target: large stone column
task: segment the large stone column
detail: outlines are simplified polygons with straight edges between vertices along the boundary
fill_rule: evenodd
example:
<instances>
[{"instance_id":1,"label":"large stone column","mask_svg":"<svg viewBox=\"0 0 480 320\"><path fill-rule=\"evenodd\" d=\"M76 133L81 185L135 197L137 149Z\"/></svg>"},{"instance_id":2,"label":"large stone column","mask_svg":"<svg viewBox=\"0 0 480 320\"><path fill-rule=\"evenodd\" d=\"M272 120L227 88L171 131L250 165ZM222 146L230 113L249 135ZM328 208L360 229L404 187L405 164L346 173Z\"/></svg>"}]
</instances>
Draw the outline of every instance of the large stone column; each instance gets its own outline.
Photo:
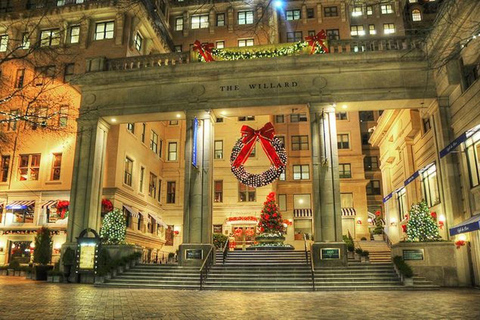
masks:
<instances>
[{"instance_id":1,"label":"large stone column","mask_svg":"<svg viewBox=\"0 0 480 320\"><path fill-rule=\"evenodd\" d=\"M312 150L312 175L314 234L314 243L312 247L313 259L316 267L327 266L337 266L346 265L347 261L346 250L346 246L342 238L342 229L340 195L340 186L338 168L338 159L337 140L335 110L333 107L325 107L310 105L310 111ZM339 250L338 257L326 257L327 253L334 253ZM325 249L333 249L328 251Z\"/></svg>"},{"instance_id":2,"label":"large stone column","mask_svg":"<svg viewBox=\"0 0 480 320\"><path fill-rule=\"evenodd\" d=\"M210 249L213 248L212 241L213 176L213 154L214 132L213 119L209 112L189 112L187 115L185 153L184 210L183 239L184 243L180 246L179 263L182 265L201 265L206 257ZM195 141L196 145L197 163L196 168L192 163L192 159ZM196 139L194 142L194 120L196 117L198 121L198 126L196 134Z\"/></svg>"},{"instance_id":3,"label":"large stone column","mask_svg":"<svg viewBox=\"0 0 480 320\"><path fill-rule=\"evenodd\" d=\"M101 219L100 218L102 188L107 138L109 128L109 124L102 119L87 120L79 119L74 162L70 201L67 238L67 244L75 242L81 231L87 228L91 228L99 231Z\"/></svg>"}]
</instances>

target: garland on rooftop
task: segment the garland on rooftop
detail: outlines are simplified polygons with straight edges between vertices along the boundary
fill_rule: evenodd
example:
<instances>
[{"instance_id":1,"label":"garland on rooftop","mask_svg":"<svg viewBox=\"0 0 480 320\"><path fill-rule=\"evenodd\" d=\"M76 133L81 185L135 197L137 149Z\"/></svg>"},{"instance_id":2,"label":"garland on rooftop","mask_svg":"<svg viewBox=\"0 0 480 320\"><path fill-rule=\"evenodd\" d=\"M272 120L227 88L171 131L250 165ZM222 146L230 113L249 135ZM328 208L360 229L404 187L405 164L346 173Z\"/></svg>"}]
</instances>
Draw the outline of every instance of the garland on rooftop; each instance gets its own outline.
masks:
<instances>
[{"instance_id":1,"label":"garland on rooftop","mask_svg":"<svg viewBox=\"0 0 480 320\"><path fill-rule=\"evenodd\" d=\"M214 48L213 43L202 43L196 39L193 50L198 53L198 61L203 62L209 62L217 60L231 61L234 60L241 60L287 56L297 54L306 48L311 47L310 54L323 54L329 52L326 39L327 39L325 31L321 30L317 35L305 37L305 40L289 45L272 48L253 48L244 47L242 48Z\"/></svg>"}]
</instances>

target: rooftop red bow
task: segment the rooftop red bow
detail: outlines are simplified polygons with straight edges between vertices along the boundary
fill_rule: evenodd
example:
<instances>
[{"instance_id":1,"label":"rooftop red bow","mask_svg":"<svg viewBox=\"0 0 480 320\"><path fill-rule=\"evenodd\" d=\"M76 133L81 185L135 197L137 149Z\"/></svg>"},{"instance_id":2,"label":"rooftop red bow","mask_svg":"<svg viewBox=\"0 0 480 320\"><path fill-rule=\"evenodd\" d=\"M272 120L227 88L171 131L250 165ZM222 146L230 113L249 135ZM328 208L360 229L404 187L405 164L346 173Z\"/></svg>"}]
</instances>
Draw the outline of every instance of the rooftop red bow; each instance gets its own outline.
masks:
<instances>
[{"instance_id":1,"label":"rooftop red bow","mask_svg":"<svg viewBox=\"0 0 480 320\"><path fill-rule=\"evenodd\" d=\"M311 47L311 51L310 54L313 54L317 45L319 46L327 53L329 52L328 48L325 44L327 37L325 31L326 30L321 30L317 35L311 36L307 36L305 39Z\"/></svg>"}]
</instances>

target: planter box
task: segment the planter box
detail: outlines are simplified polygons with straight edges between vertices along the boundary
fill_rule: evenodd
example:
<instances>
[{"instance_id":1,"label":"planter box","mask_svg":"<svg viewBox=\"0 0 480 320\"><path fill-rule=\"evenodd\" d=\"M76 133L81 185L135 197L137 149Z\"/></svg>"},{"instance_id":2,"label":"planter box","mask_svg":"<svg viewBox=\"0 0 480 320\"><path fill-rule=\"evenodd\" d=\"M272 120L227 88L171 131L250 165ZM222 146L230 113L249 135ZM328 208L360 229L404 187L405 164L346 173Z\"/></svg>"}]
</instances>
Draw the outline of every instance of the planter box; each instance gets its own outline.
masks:
<instances>
[{"instance_id":1,"label":"planter box","mask_svg":"<svg viewBox=\"0 0 480 320\"><path fill-rule=\"evenodd\" d=\"M373 237L375 241L383 241L383 235L381 234L373 234Z\"/></svg>"},{"instance_id":2,"label":"planter box","mask_svg":"<svg viewBox=\"0 0 480 320\"><path fill-rule=\"evenodd\" d=\"M107 272L105 276L105 279L109 280L113 277L112 276L110 272Z\"/></svg>"},{"instance_id":3,"label":"planter box","mask_svg":"<svg viewBox=\"0 0 480 320\"><path fill-rule=\"evenodd\" d=\"M364 263L369 263L370 262L369 257L367 257L361 256L361 262Z\"/></svg>"},{"instance_id":4,"label":"planter box","mask_svg":"<svg viewBox=\"0 0 480 320\"><path fill-rule=\"evenodd\" d=\"M413 278L409 278L403 277L403 284L406 286L410 287L414 285Z\"/></svg>"},{"instance_id":5,"label":"planter box","mask_svg":"<svg viewBox=\"0 0 480 320\"><path fill-rule=\"evenodd\" d=\"M4 276L8 275L8 271L5 269L6 270L2 270L4 269L0 270L0 276Z\"/></svg>"},{"instance_id":6,"label":"planter box","mask_svg":"<svg viewBox=\"0 0 480 320\"><path fill-rule=\"evenodd\" d=\"M53 276L53 282L56 283L60 283L62 279L62 276L58 275L57 276Z\"/></svg>"},{"instance_id":7,"label":"planter box","mask_svg":"<svg viewBox=\"0 0 480 320\"><path fill-rule=\"evenodd\" d=\"M11 276L15 276L15 270L13 269L8 269L7 272L8 270L8 275Z\"/></svg>"},{"instance_id":8,"label":"planter box","mask_svg":"<svg viewBox=\"0 0 480 320\"><path fill-rule=\"evenodd\" d=\"M95 276L95 284L103 284L105 281L105 277L103 276Z\"/></svg>"},{"instance_id":9,"label":"planter box","mask_svg":"<svg viewBox=\"0 0 480 320\"><path fill-rule=\"evenodd\" d=\"M32 272L28 271L30 272L26 272L26 274L25 278L28 279L32 279Z\"/></svg>"},{"instance_id":10,"label":"planter box","mask_svg":"<svg viewBox=\"0 0 480 320\"><path fill-rule=\"evenodd\" d=\"M135 267L136 263L136 262L137 261L134 260L130 261L130 266L131 268Z\"/></svg>"},{"instance_id":11,"label":"planter box","mask_svg":"<svg viewBox=\"0 0 480 320\"><path fill-rule=\"evenodd\" d=\"M117 276L117 269L112 269L111 272L111 276L112 278Z\"/></svg>"},{"instance_id":12,"label":"planter box","mask_svg":"<svg viewBox=\"0 0 480 320\"><path fill-rule=\"evenodd\" d=\"M27 272L22 270L21 272L20 270L20 275L21 277L25 277Z\"/></svg>"},{"instance_id":13,"label":"planter box","mask_svg":"<svg viewBox=\"0 0 480 320\"><path fill-rule=\"evenodd\" d=\"M36 265L38 266L34 266L34 274L33 279L36 280L43 280L43 281L47 280L47 274L49 270L53 270L53 266L48 266Z\"/></svg>"},{"instance_id":14,"label":"planter box","mask_svg":"<svg viewBox=\"0 0 480 320\"><path fill-rule=\"evenodd\" d=\"M48 276L47 274L47 282L53 282L53 276Z\"/></svg>"},{"instance_id":15,"label":"planter box","mask_svg":"<svg viewBox=\"0 0 480 320\"><path fill-rule=\"evenodd\" d=\"M355 253L353 252L349 252L348 250L347 255L347 257L350 259L354 259L355 257Z\"/></svg>"},{"instance_id":16,"label":"planter box","mask_svg":"<svg viewBox=\"0 0 480 320\"><path fill-rule=\"evenodd\" d=\"M403 257L405 252L407 260L404 261L413 269L414 274L424 278L436 285L449 287L464 286L470 286L469 277L465 271L464 266L468 265L465 257L467 257L466 250L467 248L456 249L454 242L441 241L443 242L403 242L392 245L392 256L399 256ZM417 254L412 255L412 251ZM465 253L461 250L465 249Z\"/></svg>"},{"instance_id":17,"label":"planter box","mask_svg":"<svg viewBox=\"0 0 480 320\"><path fill-rule=\"evenodd\" d=\"M15 276L20 276L21 275L21 271L19 270L15 270Z\"/></svg>"},{"instance_id":18,"label":"planter box","mask_svg":"<svg viewBox=\"0 0 480 320\"><path fill-rule=\"evenodd\" d=\"M121 274L125 271L124 270L123 266L118 266L117 269L117 274Z\"/></svg>"},{"instance_id":19,"label":"planter box","mask_svg":"<svg viewBox=\"0 0 480 320\"><path fill-rule=\"evenodd\" d=\"M128 262L124 267L125 271L130 269L130 265Z\"/></svg>"}]
</instances>

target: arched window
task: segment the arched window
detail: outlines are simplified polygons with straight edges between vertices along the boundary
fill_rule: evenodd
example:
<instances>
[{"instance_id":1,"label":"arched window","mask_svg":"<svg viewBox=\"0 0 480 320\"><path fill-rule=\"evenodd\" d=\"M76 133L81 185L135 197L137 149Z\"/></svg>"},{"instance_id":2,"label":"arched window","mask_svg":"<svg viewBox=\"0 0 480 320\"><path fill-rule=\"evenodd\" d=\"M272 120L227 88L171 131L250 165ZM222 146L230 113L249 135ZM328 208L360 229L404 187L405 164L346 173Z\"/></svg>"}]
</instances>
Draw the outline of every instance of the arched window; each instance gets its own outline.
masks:
<instances>
[{"instance_id":1,"label":"arched window","mask_svg":"<svg viewBox=\"0 0 480 320\"><path fill-rule=\"evenodd\" d=\"M421 13L419 9L415 9L413 10L412 11L412 21L421 21L422 19Z\"/></svg>"}]
</instances>

